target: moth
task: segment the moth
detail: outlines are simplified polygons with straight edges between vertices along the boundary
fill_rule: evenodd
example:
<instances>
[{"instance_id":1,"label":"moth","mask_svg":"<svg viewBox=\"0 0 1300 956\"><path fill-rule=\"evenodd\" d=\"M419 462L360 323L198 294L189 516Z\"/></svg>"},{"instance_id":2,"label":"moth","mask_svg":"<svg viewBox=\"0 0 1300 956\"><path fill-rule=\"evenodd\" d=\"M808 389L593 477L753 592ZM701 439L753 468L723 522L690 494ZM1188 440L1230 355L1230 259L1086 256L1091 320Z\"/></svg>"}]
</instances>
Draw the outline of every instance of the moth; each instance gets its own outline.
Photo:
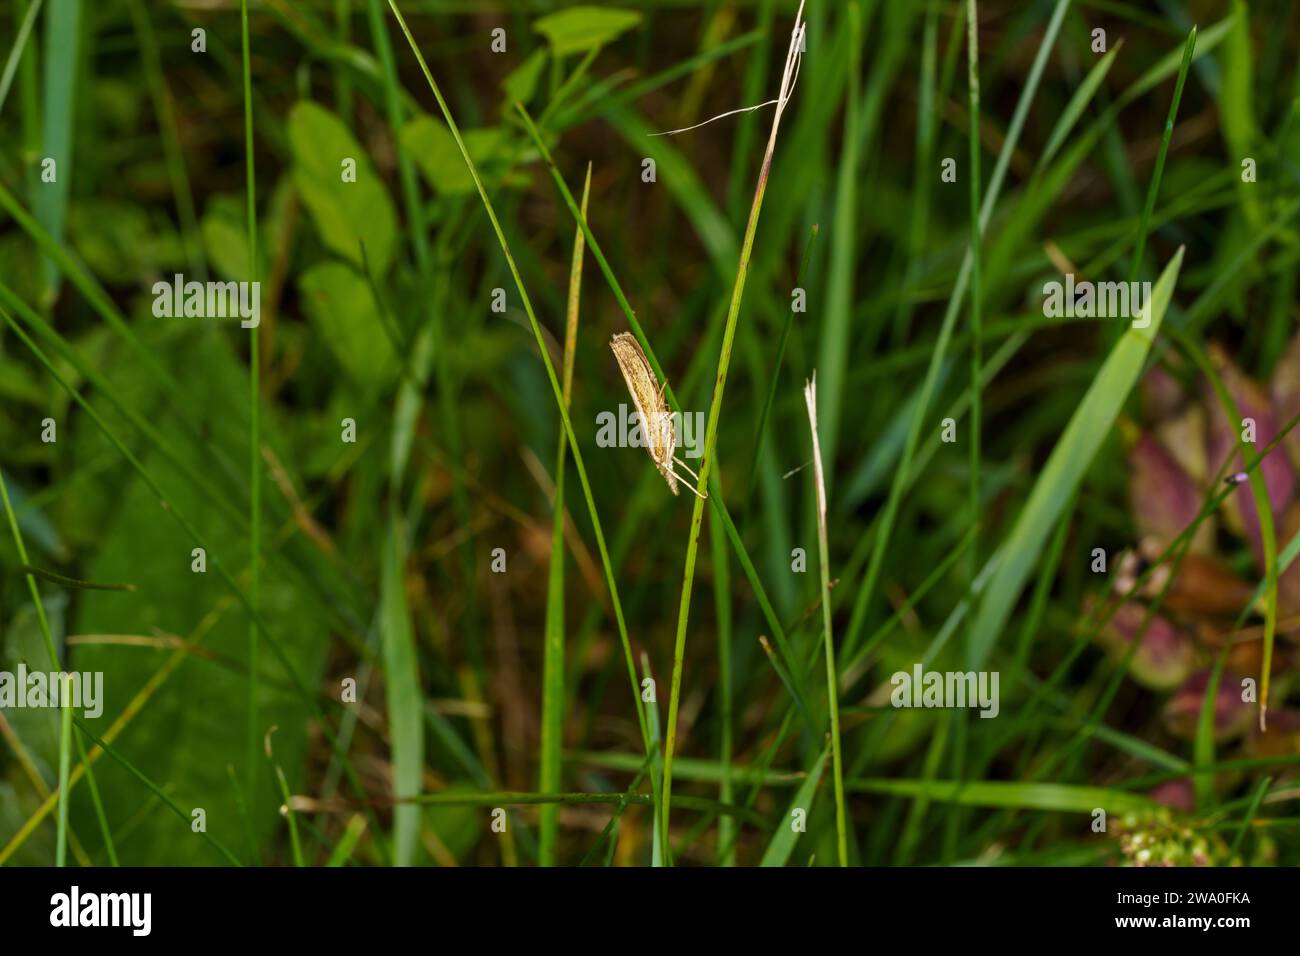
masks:
<instances>
[{"instance_id":1,"label":"moth","mask_svg":"<svg viewBox=\"0 0 1300 956\"><path fill-rule=\"evenodd\" d=\"M676 438L672 416L665 400L665 385L658 382L648 360L635 337L628 333L619 333L612 337L610 344L638 414L646 440L647 451L674 495L679 495L678 482L701 498L708 497L673 471L674 462L699 482L699 477L681 459L674 457Z\"/></svg>"}]
</instances>

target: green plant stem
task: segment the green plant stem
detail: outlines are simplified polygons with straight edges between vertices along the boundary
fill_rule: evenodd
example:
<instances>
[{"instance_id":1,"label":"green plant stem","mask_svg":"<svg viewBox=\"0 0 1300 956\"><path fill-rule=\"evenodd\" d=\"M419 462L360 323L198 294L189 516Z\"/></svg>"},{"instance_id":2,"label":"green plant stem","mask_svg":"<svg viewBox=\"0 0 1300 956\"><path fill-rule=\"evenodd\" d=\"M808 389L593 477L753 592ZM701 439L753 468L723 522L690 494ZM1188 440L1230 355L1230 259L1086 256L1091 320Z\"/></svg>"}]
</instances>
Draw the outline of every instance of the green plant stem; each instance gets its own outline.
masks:
<instances>
[{"instance_id":1,"label":"green plant stem","mask_svg":"<svg viewBox=\"0 0 1300 956\"><path fill-rule=\"evenodd\" d=\"M708 487L715 452L721 408L740 309L758 222L770 174L784 103L778 101L742 244L737 272L724 329L713 396L707 421L703 453L698 471L700 487ZM705 498L695 497L686 552L675 642L665 745L663 788L660 835L665 862L671 863L669 839L672 778L686 633ZM782 96L788 95L783 78Z\"/></svg>"},{"instance_id":2,"label":"green plant stem","mask_svg":"<svg viewBox=\"0 0 1300 956\"><path fill-rule=\"evenodd\" d=\"M22 19L11 50L3 71L0 75L0 110L2 110L18 66L24 55L34 25L44 0L31 0L30 4L22 15Z\"/></svg>"},{"instance_id":3,"label":"green plant stem","mask_svg":"<svg viewBox=\"0 0 1300 956\"><path fill-rule=\"evenodd\" d=\"M60 723L58 773L59 777L55 867L64 867L66 863L68 828L68 807L70 763L72 710L66 694L60 693ZM58 655L40 594L32 574L28 572L25 576L51 664L57 673L61 670ZM0 474L0 496L10 527L20 561L24 565L28 564L28 556L2 474Z\"/></svg>"},{"instance_id":4,"label":"green plant stem","mask_svg":"<svg viewBox=\"0 0 1300 956\"><path fill-rule=\"evenodd\" d=\"M543 658L543 682L539 785L542 791L557 791L561 785L564 714L565 638L564 559L566 442L562 431L557 440L552 534ZM584 237L580 227L576 230L571 264L563 359L562 388L565 407L570 407L579 315L584 254ZM555 846L558 834L558 814L556 806L548 806L539 811L539 866L549 866L555 863ZM590 191L591 168L589 164L584 185L582 211L585 219Z\"/></svg>"},{"instance_id":5,"label":"green plant stem","mask_svg":"<svg viewBox=\"0 0 1300 956\"><path fill-rule=\"evenodd\" d=\"M92 803L104 842L105 849L112 867L119 867L120 863L116 851L116 847L108 821L97 782L90 764L89 756L81 736L74 734L78 750L79 760L86 773L86 777Z\"/></svg>"},{"instance_id":6,"label":"green plant stem","mask_svg":"<svg viewBox=\"0 0 1300 956\"><path fill-rule=\"evenodd\" d=\"M793 323L794 310L792 306L785 314L764 402L755 431L753 443L754 447L743 505L746 514L741 516L744 523L752 499L759 469L759 462L767 431L767 424L775 398L786 348ZM800 288L806 274L813 245L819 234L819 225L813 224L801 258L801 263L795 281L795 287Z\"/></svg>"},{"instance_id":7,"label":"green plant stem","mask_svg":"<svg viewBox=\"0 0 1300 956\"><path fill-rule=\"evenodd\" d=\"M1198 30L1194 26L1188 34L1183 53L1183 57L1177 77L1174 94L1168 114L1140 222L1128 278L1130 285L1137 280L1141 268L1148 233L1162 178L1166 158L1187 74L1195 51Z\"/></svg>"},{"instance_id":8,"label":"green plant stem","mask_svg":"<svg viewBox=\"0 0 1300 956\"><path fill-rule=\"evenodd\" d=\"M1247 474L1259 527L1265 568L1265 625L1258 706L1260 731L1266 730L1272 667L1277 621L1279 582L1275 523L1266 480L1262 471L1251 469ZM1230 424L1243 421L1240 407L1229 391L1204 350L1195 342L1192 336L1181 330L1173 330L1171 334L1205 375L1222 406ZM1239 439L1242 462L1247 462L1246 453L1250 445L1239 431Z\"/></svg>"},{"instance_id":9,"label":"green plant stem","mask_svg":"<svg viewBox=\"0 0 1300 956\"><path fill-rule=\"evenodd\" d=\"M848 867L847 829L837 685L838 681L833 642L831 601L830 597L827 507L824 472L818 429L816 397L816 374L806 387L805 394L812 444L815 488L816 494L821 603L828 704L833 766L838 861L841 867Z\"/></svg>"}]
</instances>

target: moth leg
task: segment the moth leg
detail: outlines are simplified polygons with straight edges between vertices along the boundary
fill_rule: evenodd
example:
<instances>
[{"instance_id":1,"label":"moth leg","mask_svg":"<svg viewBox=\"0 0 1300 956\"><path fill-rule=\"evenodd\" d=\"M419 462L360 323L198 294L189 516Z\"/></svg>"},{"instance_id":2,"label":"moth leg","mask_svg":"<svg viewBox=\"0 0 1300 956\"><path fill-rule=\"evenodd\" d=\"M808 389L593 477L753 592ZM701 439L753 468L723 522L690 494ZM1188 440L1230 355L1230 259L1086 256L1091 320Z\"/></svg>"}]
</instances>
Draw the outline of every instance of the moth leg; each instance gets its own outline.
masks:
<instances>
[{"instance_id":1,"label":"moth leg","mask_svg":"<svg viewBox=\"0 0 1300 956\"><path fill-rule=\"evenodd\" d=\"M681 485L685 487L698 497L707 500L708 496L707 493L701 493L698 489L687 482L685 478L673 472L673 476Z\"/></svg>"},{"instance_id":2,"label":"moth leg","mask_svg":"<svg viewBox=\"0 0 1300 956\"><path fill-rule=\"evenodd\" d=\"M673 461L678 465L679 465L698 482L699 478L698 474L687 466L684 461L674 456Z\"/></svg>"}]
</instances>

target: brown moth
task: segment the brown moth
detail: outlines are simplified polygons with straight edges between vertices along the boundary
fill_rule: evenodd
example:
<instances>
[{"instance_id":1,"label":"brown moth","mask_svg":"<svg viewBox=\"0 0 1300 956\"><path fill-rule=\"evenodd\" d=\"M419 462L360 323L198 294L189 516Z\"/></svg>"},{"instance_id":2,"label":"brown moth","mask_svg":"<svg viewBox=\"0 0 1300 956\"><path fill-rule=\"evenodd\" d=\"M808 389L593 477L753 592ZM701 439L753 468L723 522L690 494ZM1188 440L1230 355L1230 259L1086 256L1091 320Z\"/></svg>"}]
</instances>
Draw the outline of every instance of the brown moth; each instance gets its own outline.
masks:
<instances>
[{"instance_id":1,"label":"brown moth","mask_svg":"<svg viewBox=\"0 0 1300 956\"><path fill-rule=\"evenodd\" d=\"M659 383L642 349L634 336L628 333L619 333L612 338L610 345L636 408L646 439L647 449L656 467L663 476L673 494L678 495L678 481L700 497L707 497L674 472L673 467L674 461L698 481L698 475L674 455L676 437L671 413L664 399L665 386Z\"/></svg>"}]
</instances>

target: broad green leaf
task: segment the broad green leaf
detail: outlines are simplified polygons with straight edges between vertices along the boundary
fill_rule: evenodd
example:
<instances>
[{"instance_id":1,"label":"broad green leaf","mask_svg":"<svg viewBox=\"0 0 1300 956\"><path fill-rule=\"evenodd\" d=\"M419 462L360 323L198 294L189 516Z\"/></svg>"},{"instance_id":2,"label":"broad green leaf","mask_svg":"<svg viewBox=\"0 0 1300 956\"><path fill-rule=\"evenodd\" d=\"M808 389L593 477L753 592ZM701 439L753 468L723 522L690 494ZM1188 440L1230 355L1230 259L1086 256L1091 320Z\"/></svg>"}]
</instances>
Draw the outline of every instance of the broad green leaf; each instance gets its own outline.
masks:
<instances>
[{"instance_id":1,"label":"broad green leaf","mask_svg":"<svg viewBox=\"0 0 1300 956\"><path fill-rule=\"evenodd\" d=\"M225 280L250 281L245 198L241 195L223 193L213 196L207 203L200 225L200 231L206 257L216 275ZM293 197L294 190L290 177L286 176L278 182L258 217L258 275L264 282L269 274L272 254L286 241L286 209Z\"/></svg>"},{"instance_id":2,"label":"broad green leaf","mask_svg":"<svg viewBox=\"0 0 1300 956\"><path fill-rule=\"evenodd\" d=\"M762 867L778 867L785 866L801 834L793 828L794 811L803 810L805 820L811 816L812 805L829 753L829 746L822 753L796 793L794 798L783 817L779 822L761 861Z\"/></svg>"},{"instance_id":3,"label":"broad green leaf","mask_svg":"<svg viewBox=\"0 0 1300 956\"><path fill-rule=\"evenodd\" d=\"M437 839L434 844L443 846L452 860L462 860L472 853L476 844L483 838L484 824L487 819L479 807L472 806L423 806L423 822ZM470 794L481 792L463 784L454 784L442 792L450 794L461 792ZM435 855L434 862L442 862L442 857Z\"/></svg>"},{"instance_id":4,"label":"broad green leaf","mask_svg":"<svg viewBox=\"0 0 1300 956\"><path fill-rule=\"evenodd\" d=\"M148 285L151 277L183 270L186 261L177 230L166 217L150 213L147 206L113 199L87 199L72 206L68 212L66 226L69 238L83 261L101 282L131 286Z\"/></svg>"},{"instance_id":5,"label":"broad green leaf","mask_svg":"<svg viewBox=\"0 0 1300 956\"><path fill-rule=\"evenodd\" d=\"M38 382L34 373L18 361L7 356L0 356L0 398L17 403L25 403L42 407L47 400L48 391L45 382Z\"/></svg>"},{"instance_id":6,"label":"broad green leaf","mask_svg":"<svg viewBox=\"0 0 1300 956\"><path fill-rule=\"evenodd\" d=\"M370 288L363 276L349 266L339 262L324 262L314 266L298 279L304 309L324 342L348 376L362 386L378 387L388 384L399 370L392 342L384 328Z\"/></svg>"},{"instance_id":7,"label":"broad green leaf","mask_svg":"<svg viewBox=\"0 0 1300 956\"><path fill-rule=\"evenodd\" d=\"M59 712L56 707L4 707L0 712L19 740L23 741L29 756L43 777L53 786L56 781L59 747ZM50 672L49 657L34 607L24 585L24 602L16 602L4 619L5 640L0 649L0 669L13 675L21 662L32 672ZM65 614L70 602L66 592L42 582L39 586L47 618L56 644L62 645L66 632ZM12 537L7 543L12 554ZM0 510L0 521L4 521L4 513Z\"/></svg>"},{"instance_id":8,"label":"broad green leaf","mask_svg":"<svg viewBox=\"0 0 1300 956\"><path fill-rule=\"evenodd\" d=\"M642 17L638 12L591 6L578 6L542 17L534 22L534 29L546 37L556 57L577 53L581 53L606 44L640 23Z\"/></svg>"},{"instance_id":9,"label":"broad green leaf","mask_svg":"<svg viewBox=\"0 0 1300 956\"><path fill-rule=\"evenodd\" d=\"M361 264L361 246L364 242L371 267L378 276L383 276L392 260L396 238L396 218L390 197L369 159L345 125L331 112L310 101L301 101L292 108L288 122L288 133L294 160L293 178L323 242L328 248L357 265ZM345 182L343 176L345 160L355 160L356 182Z\"/></svg>"},{"instance_id":10,"label":"broad green leaf","mask_svg":"<svg viewBox=\"0 0 1300 956\"><path fill-rule=\"evenodd\" d=\"M442 195L464 195L476 192L473 180L454 140L447 126L438 119L425 115L414 118L406 123L401 132L403 148L413 157L429 184ZM481 174L502 158L506 141L505 132L496 127L461 131L465 144Z\"/></svg>"},{"instance_id":11,"label":"broad green leaf","mask_svg":"<svg viewBox=\"0 0 1300 956\"><path fill-rule=\"evenodd\" d=\"M223 194L213 197L209 202L202 217L200 228L205 254L216 275L231 281L248 281L248 265L249 261L244 202L243 198L233 195Z\"/></svg>"},{"instance_id":12,"label":"broad green leaf","mask_svg":"<svg viewBox=\"0 0 1300 956\"><path fill-rule=\"evenodd\" d=\"M62 558L66 557L66 549L60 538L58 531L42 509L29 503L23 488L12 475L0 469L8 489L19 527L30 550ZM0 374L8 376L12 370L8 361L0 362ZM0 386L0 395L4 395L4 389Z\"/></svg>"},{"instance_id":13,"label":"broad green leaf","mask_svg":"<svg viewBox=\"0 0 1300 956\"><path fill-rule=\"evenodd\" d=\"M248 567L248 539L157 452L147 451L141 457L176 509L190 518L209 546L207 574L191 572L193 541L163 512L157 496L122 463L96 479L115 494L108 521L98 526L99 547L79 576L96 581L131 581L136 592L79 591L69 632L84 635L203 635L200 653L186 656L113 745L151 779L166 787L180 806L206 809L208 833L243 857L249 844L238 797L227 769L233 765L257 844L265 847L282 825L270 773L257 766L257 794L248 794L248 621L211 565L216 556L237 573ZM138 780L107 758L95 765L108 819L117 832L130 825L130 837L116 843L123 865L212 865L222 859L181 821L153 804ZM202 383L201 424L232 460L246 454L247 370L234 356L232 340L209 327L208 334L191 336L167 357L182 381ZM317 598L292 579L273 572L264 576L259 603L269 626L304 681L314 687L322 671L330 633ZM274 752L294 792L302 792L303 761L312 714L264 644L256 731L259 737L275 725ZM70 659L75 670L104 672L102 717L85 721L93 733L102 734L172 653L141 647L91 643L71 646ZM153 419L167 443L195 469L212 467L187 439L165 394L134 357L121 357L116 372L133 385L123 397ZM98 832L84 785L72 794L72 825L80 836ZM87 422L72 434L79 459L88 460L103 449L102 435ZM263 441L273 448L296 484L294 460L284 454L271 418L263 422Z\"/></svg>"},{"instance_id":14,"label":"broad green leaf","mask_svg":"<svg viewBox=\"0 0 1300 956\"><path fill-rule=\"evenodd\" d=\"M503 89L510 104L521 102L528 106L534 95L548 58L546 49L540 48L529 55L522 64L506 76L502 84Z\"/></svg>"},{"instance_id":15,"label":"broad green leaf","mask_svg":"<svg viewBox=\"0 0 1300 956\"><path fill-rule=\"evenodd\" d=\"M1016 524L1000 548L1000 561L976 612L968 650L973 668L982 666L997 641L1052 529L1082 480L1137 381L1170 302L1184 253L1181 248L1158 279L1145 308L1151 324L1145 328L1128 327L1091 384L1045 465Z\"/></svg>"}]
</instances>

